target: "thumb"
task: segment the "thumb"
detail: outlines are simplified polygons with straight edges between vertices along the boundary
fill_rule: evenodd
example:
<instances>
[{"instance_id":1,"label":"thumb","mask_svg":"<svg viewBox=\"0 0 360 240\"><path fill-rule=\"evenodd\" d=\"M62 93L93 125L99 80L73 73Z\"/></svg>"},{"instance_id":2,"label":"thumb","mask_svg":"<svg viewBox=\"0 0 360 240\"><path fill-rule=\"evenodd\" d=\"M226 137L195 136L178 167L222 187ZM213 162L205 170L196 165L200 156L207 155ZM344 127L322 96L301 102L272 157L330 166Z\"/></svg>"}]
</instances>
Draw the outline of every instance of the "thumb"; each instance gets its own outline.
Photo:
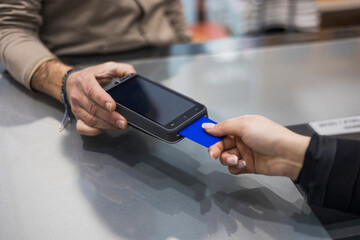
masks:
<instances>
[{"instance_id":1,"label":"thumb","mask_svg":"<svg viewBox=\"0 0 360 240\"><path fill-rule=\"evenodd\" d=\"M236 119L230 119L225 121L224 121L217 124L211 123L203 123L202 126L208 134L212 135L216 137L220 137L228 135L235 135L240 136L241 134L241 126L240 122Z\"/></svg>"}]
</instances>

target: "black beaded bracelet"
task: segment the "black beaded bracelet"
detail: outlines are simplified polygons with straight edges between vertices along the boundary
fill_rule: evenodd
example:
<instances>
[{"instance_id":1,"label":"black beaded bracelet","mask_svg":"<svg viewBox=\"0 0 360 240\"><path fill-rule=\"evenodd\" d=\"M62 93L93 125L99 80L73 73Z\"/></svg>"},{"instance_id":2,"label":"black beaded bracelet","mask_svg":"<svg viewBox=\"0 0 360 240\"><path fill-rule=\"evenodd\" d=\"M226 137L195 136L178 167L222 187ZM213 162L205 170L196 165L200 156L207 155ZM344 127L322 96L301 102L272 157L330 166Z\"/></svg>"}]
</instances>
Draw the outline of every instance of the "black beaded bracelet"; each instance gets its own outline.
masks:
<instances>
[{"instance_id":1,"label":"black beaded bracelet","mask_svg":"<svg viewBox=\"0 0 360 240\"><path fill-rule=\"evenodd\" d=\"M64 115L62 119L60 128L58 129L61 131L64 129L66 124L66 120L69 120L69 116L70 104L68 103L66 91L66 83L70 74L81 69L77 68L71 68L73 69L68 70L66 74L64 76L62 80L61 94L65 109Z\"/></svg>"}]
</instances>

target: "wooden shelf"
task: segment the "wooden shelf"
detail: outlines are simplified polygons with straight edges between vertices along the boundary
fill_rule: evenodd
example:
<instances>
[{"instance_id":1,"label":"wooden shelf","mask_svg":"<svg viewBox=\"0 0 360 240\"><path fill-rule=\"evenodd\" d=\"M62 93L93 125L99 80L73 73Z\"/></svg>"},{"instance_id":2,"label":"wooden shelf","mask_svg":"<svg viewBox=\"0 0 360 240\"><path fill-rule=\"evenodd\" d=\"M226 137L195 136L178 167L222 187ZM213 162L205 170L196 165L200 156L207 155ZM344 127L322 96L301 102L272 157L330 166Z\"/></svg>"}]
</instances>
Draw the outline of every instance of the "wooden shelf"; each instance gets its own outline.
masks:
<instances>
[{"instance_id":1,"label":"wooden shelf","mask_svg":"<svg viewBox=\"0 0 360 240\"><path fill-rule=\"evenodd\" d=\"M320 12L327 12L344 11L349 10L360 9L360 0L318 0L318 5Z\"/></svg>"}]
</instances>

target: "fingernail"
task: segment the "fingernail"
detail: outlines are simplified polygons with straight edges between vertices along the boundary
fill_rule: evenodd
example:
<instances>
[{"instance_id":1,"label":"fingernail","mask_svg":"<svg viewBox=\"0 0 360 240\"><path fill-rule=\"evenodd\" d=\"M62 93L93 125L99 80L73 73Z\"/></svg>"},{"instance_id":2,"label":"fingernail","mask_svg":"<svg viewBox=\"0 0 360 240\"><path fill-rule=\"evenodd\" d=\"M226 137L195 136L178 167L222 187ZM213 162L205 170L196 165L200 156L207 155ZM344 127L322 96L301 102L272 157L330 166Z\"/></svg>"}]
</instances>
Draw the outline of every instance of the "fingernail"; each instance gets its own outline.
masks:
<instances>
[{"instance_id":1,"label":"fingernail","mask_svg":"<svg viewBox=\"0 0 360 240\"><path fill-rule=\"evenodd\" d=\"M110 102L106 102L105 105L106 109L110 111L112 110L112 103Z\"/></svg>"},{"instance_id":2,"label":"fingernail","mask_svg":"<svg viewBox=\"0 0 360 240\"><path fill-rule=\"evenodd\" d=\"M118 120L117 119L116 124L119 128L124 128L124 121L122 120Z\"/></svg>"},{"instance_id":3,"label":"fingernail","mask_svg":"<svg viewBox=\"0 0 360 240\"><path fill-rule=\"evenodd\" d=\"M237 166L238 168L242 168L246 167L246 162L243 160L239 161L239 162Z\"/></svg>"},{"instance_id":4,"label":"fingernail","mask_svg":"<svg viewBox=\"0 0 360 240\"><path fill-rule=\"evenodd\" d=\"M207 129L211 129L215 127L215 124L211 123L203 123L202 126L202 128Z\"/></svg>"},{"instance_id":5,"label":"fingernail","mask_svg":"<svg viewBox=\"0 0 360 240\"><path fill-rule=\"evenodd\" d=\"M232 156L226 159L226 160L229 165L236 165L238 162L238 157L236 156Z\"/></svg>"},{"instance_id":6,"label":"fingernail","mask_svg":"<svg viewBox=\"0 0 360 240\"><path fill-rule=\"evenodd\" d=\"M216 158L214 158L213 153L212 151L209 151L209 154L212 159L216 160Z\"/></svg>"}]
</instances>

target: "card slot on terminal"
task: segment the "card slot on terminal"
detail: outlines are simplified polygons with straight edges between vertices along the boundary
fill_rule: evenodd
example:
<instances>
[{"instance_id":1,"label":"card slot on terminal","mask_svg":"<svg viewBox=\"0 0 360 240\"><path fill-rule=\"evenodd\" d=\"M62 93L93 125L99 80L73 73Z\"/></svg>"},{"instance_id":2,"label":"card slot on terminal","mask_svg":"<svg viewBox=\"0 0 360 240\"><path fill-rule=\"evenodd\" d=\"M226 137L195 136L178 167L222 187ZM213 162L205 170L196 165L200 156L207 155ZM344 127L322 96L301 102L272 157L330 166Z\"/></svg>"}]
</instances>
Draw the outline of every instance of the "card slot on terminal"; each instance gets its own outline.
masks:
<instances>
[{"instance_id":1,"label":"card slot on terminal","mask_svg":"<svg viewBox=\"0 0 360 240\"><path fill-rule=\"evenodd\" d=\"M216 124L216 122L207 118L207 117L203 116L179 132L179 134L195 142L208 148L209 147L221 140L224 137L215 137L211 135L210 135L202 128L202 124L205 123L212 123Z\"/></svg>"}]
</instances>

